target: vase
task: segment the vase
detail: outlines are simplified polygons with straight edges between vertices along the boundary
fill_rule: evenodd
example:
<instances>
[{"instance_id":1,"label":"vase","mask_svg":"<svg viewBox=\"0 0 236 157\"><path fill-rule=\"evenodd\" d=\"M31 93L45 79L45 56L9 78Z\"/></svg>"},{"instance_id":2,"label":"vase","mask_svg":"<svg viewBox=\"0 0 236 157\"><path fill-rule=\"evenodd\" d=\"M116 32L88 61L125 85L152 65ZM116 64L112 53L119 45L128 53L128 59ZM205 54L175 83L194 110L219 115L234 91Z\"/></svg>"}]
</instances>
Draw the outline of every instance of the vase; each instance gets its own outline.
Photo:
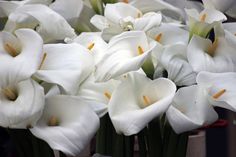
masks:
<instances>
[{"instance_id":1,"label":"vase","mask_svg":"<svg viewBox=\"0 0 236 157\"><path fill-rule=\"evenodd\" d=\"M205 131L199 131L194 134L189 136L188 144L187 148L187 152L186 157L206 157L206 136Z\"/></svg>"}]
</instances>

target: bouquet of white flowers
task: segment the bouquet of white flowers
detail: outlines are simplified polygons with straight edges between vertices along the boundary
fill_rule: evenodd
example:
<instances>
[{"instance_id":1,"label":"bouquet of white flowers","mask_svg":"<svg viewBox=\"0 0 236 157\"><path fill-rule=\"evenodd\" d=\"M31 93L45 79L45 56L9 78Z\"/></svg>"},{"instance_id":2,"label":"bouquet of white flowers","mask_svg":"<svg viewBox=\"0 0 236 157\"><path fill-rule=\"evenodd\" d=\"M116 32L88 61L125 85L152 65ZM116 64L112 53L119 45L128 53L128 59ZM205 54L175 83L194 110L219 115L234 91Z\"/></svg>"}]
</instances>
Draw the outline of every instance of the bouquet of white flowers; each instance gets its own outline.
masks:
<instances>
[{"instance_id":1,"label":"bouquet of white flowers","mask_svg":"<svg viewBox=\"0 0 236 157\"><path fill-rule=\"evenodd\" d=\"M61 151L65 154L74 156L80 153L96 134L96 152L105 155L116 157L133 157L135 138L138 142L140 157L185 157L189 131L207 126L217 121L218 115L213 107L220 107L236 111L236 23L227 23L227 16L236 17L236 2L232 0L205 0L201 3L196 1L178 0L125 0L121 1L113 0L36 0L8 1L0 0L0 22L3 27L0 33L0 126L7 129L18 148L18 155L24 157L53 157L52 149Z\"/></svg>"}]
</instances>

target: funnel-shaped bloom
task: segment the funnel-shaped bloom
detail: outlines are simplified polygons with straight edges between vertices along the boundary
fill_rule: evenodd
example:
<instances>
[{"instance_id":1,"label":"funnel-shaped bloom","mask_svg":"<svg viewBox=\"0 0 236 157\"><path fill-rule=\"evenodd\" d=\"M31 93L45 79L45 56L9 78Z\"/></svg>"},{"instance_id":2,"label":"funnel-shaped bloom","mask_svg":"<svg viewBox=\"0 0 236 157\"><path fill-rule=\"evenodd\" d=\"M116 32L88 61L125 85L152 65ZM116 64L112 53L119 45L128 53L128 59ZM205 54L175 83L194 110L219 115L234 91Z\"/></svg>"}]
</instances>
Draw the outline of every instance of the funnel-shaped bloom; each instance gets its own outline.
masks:
<instances>
[{"instance_id":1,"label":"funnel-shaped bloom","mask_svg":"<svg viewBox=\"0 0 236 157\"><path fill-rule=\"evenodd\" d=\"M176 87L174 83L168 79L162 78L157 79L152 81L144 75L138 73L134 73L131 75L127 75L126 79L120 84L118 86L113 93L110 101L108 105L108 111L113 124L115 128L117 133L122 133L127 136L132 135L137 133L141 130L152 120L166 111L171 103L175 93Z\"/></svg>"}]
</instances>

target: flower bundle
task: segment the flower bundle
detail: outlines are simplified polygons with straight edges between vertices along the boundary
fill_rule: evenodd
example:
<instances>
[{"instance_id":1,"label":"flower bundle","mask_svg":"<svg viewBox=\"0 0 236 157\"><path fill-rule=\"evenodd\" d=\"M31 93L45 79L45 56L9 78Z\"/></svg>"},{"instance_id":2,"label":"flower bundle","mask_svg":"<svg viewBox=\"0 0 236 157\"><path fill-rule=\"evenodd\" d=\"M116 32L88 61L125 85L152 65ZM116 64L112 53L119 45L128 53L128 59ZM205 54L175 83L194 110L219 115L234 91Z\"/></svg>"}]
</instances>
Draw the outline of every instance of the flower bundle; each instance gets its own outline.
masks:
<instances>
[{"instance_id":1,"label":"flower bundle","mask_svg":"<svg viewBox=\"0 0 236 157\"><path fill-rule=\"evenodd\" d=\"M0 126L13 129L29 129L34 136L47 142L52 149L58 150L68 155L76 155L80 153L97 132L97 152L107 155L118 156L132 156L134 139L137 135L141 157L148 154L150 157L185 156L187 139L188 135L186 132L212 124L219 118L213 107L220 107L236 111L236 35L236 23L227 23L227 16L236 17L236 3L232 0L223 1L217 0L203 0L203 3L183 0L125 0L119 2L115 0L24 0L22 1L0 1L0 19L3 29L0 33Z\"/></svg>"}]
</instances>

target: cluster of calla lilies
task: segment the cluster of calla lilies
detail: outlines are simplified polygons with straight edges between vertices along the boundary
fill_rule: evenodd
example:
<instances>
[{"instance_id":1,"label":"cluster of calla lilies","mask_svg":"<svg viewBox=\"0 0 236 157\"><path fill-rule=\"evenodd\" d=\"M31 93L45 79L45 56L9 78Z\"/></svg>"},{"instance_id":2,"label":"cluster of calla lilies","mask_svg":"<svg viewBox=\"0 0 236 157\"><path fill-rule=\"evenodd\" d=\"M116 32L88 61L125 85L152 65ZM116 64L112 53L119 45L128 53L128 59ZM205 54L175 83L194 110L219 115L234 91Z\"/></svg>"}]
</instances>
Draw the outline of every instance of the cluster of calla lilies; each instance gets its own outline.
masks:
<instances>
[{"instance_id":1,"label":"cluster of calla lilies","mask_svg":"<svg viewBox=\"0 0 236 157\"><path fill-rule=\"evenodd\" d=\"M126 0L114 3L101 3L101 0L55 0L39 0L5 1L0 0L0 14L1 20L6 19L4 27L0 34L0 127L28 129L37 137L46 141L53 149L61 151L69 155L76 155L82 150L95 134L99 127L99 118L108 113L116 132L127 136L137 134L153 119L165 113L170 124L176 133L188 131L213 123L219 118L213 107L216 106L236 111L236 23L222 23L228 20L225 14L236 18L236 2L232 0L203 0L203 4L199 2L180 0Z\"/></svg>"}]
</instances>

